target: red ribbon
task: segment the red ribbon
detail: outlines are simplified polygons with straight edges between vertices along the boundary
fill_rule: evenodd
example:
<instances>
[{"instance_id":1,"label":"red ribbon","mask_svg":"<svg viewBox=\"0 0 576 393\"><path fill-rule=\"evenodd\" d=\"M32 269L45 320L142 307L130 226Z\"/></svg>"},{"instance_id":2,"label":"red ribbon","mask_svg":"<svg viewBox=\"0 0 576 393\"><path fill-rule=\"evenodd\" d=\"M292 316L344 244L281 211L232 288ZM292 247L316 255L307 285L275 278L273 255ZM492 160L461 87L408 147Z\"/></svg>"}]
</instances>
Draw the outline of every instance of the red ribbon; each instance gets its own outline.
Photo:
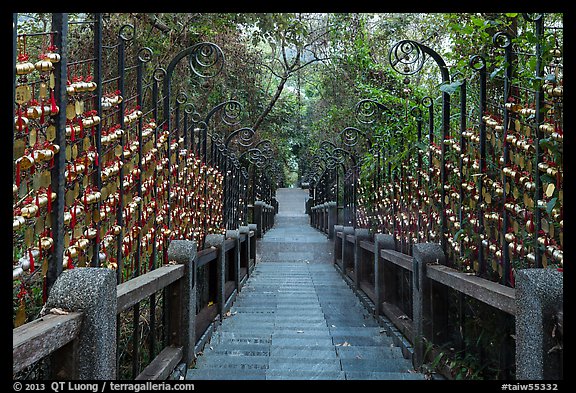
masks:
<instances>
[{"instance_id":1,"label":"red ribbon","mask_svg":"<svg viewBox=\"0 0 576 393\"><path fill-rule=\"evenodd\" d=\"M30 272L33 273L35 269L34 257L33 256L32 251L31 249L27 250L29 251L30 269Z\"/></svg>"},{"instance_id":2,"label":"red ribbon","mask_svg":"<svg viewBox=\"0 0 576 393\"><path fill-rule=\"evenodd\" d=\"M58 110L55 99L54 93L54 89L51 89L51 95L50 99L51 107L51 113L55 115Z\"/></svg>"}]
</instances>

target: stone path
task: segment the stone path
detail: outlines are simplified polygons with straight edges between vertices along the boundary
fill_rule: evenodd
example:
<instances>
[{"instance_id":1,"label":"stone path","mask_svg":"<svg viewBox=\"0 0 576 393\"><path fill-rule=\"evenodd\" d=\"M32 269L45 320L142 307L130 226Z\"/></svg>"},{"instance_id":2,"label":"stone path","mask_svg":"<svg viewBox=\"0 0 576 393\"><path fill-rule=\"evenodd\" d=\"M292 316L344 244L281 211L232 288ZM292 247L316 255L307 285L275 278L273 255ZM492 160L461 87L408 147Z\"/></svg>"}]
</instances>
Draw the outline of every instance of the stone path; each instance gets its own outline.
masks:
<instances>
[{"instance_id":1,"label":"stone path","mask_svg":"<svg viewBox=\"0 0 576 393\"><path fill-rule=\"evenodd\" d=\"M356 379L424 379L423 375L413 372L410 361L403 358L400 348L394 346L392 341L365 310L332 264L332 247L325 235L312 228L304 212L307 190L285 188L277 191L279 206L275 226L268 231L258 243L256 267L239 294L229 313L204 349L203 354L198 357L195 367L187 371L186 380L208 379L212 380L231 379L265 380L276 379L326 379L333 380Z\"/></svg>"}]
</instances>

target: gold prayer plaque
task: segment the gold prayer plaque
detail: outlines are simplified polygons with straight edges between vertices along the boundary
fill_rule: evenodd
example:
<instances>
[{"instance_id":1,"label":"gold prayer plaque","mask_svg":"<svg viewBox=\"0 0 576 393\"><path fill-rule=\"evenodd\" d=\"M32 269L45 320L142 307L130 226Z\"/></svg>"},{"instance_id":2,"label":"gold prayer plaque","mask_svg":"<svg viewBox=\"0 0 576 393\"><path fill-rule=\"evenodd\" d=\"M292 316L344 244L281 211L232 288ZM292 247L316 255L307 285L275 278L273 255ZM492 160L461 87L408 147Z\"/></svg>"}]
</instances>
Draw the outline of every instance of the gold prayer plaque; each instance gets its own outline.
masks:
<instances>
[{"instance_id":1,"label":"gold prayer plaque","mask_svg":"<svg viewBox=\"0 0 576 393\"><path fill-rule=\"evenodd\" d=\"M22 139L18 139L13 142L13 150L14 158L19 158L23 156L26 147L25 145L25 141Z\"/></svg>"},{"instance_id":2,"label":"gold prayer plaque","mask_svg":"<svg viewBox=\"0 0 576 393\"><path fill-rule=\"evenodd\" d=\"M56 127L53 125L51 125L46 128L46 139L49 141L54 141L56 138Z\"/></svg>"},{"instance_id":3,"label":"gold prayer plaque","mask_svg":"<svg viewBox=\"0 0 576 393\"><path fill-rule=\"evenodd\" d=\"M66 117L68 120L72 120L76 116L75 109L75 105L74 105L70 103L66 107Z\"/></svg>"}]
</instances>

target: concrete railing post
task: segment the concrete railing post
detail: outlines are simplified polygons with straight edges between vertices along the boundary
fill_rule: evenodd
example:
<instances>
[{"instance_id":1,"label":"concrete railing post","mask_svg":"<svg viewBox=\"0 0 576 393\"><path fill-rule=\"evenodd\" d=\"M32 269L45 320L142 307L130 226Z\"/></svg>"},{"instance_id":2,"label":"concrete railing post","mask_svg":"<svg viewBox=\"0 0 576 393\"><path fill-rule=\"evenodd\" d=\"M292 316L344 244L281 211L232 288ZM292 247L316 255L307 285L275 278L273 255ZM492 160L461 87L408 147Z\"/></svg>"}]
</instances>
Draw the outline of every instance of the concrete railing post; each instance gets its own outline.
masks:
<instances>
[{"instance_id":1,"label":"concrete railing post","mask_svg":"<svg viewBox=\"0 0 576 393\"><path fill-rule=\"evenodd\" d=\"M516 380L557 380L563 378L562 372L563 360L557 347L563 333L558 326L555 327L556 319L559 312L563 312L563 273L550 269L535 268L518 270L515 277L516 301L516 333Z\"/></svg>"},{"instance_id":2,"label":"concrete railing post","mask_svg":"<svg viewBox=\"0 0 576 393\"><path fill-rule=\"evenodd\" d=\"M215 247L218 251L218 254L216 264L216 288L216 298L219 316L219 319L222 320L226 300L225 293L225 257L224 246L225 236L222 234L207 234L205 240L205 248Z\"/></svg>"},{"instance_id":3,"label":"concrete railing post","mask_svg":"<svg viewBox=\"0 0 576 393\"><path fill-rule=\"evenodd\" d=\"M240 291L240 236L240 232L237 228L237 230L226 230L226 238L230 238L235 240L235 246L233 251L234 255L233 261L229 262L234 264L234 276L235 286L238 292Z\"/></svg>"},{"instance_id":4,"label":"concrete railing post","mask_svg":"<svg viewBox=\"0 0 576 393\"><path fill-rule=\"evenodd\" d=\"M346 274L346 270L351 266L353 266L354 260L354 250L353 245L346 240L346 236L349 235L354 234L354 228L350 226L344 226L342 230L342 254L341 256L343 273Z\"/></svg>"},{"instance_id":5,"label":"concrete railing post","mask_svg":"<svg viewBox=\"0 0 576 393\"><path fill-rule=\"evenodd\" d=\"M388 283L393 280L392 274L388 274L386 267L381 269L380 256L380 250L385 249L395 250L395 241L393 235L379 233L374 235L374 277L375 299L375 315L378 319L382 302L386 299L385 292L388 288Z\"/></svg>"},{"instance_id":6,"label":"concrete railing post","mask_svg":"<svg viewBox=\"0 0 576 393\"><path fill-rule=\"evenodd\" d=\"M240 247L240 266L246 268L246 277L250 276L250 257L251 253L250 246L251 244L249 234L250 231L249 226L239 226L239 235L246 235L246 240L243 246Z\"/></svg>"},{"instance_id":7,"label":"concrete railing post","mask_svg":"<svg viewBox=\"0 0 576 393\"><path fill-rule=\"evenodd\" d=\"M255 266L256 262L256 241L257 235L256 237L257 229L257 224L248 224L249 231L251 231L255 234L251 237L249 236L250 247L249 252L249 257L253 262L252 268Z\"/></svg>"},{"instance_id":8,"label":"concrete railing post","mask_svg":"<svg viewBox=\"0 0 576 393\"><path fill-rule=\"evenodd\" d=\"M414 351L413 363L415 368L421 367L424 362L424 340L431 339L432 317L430 307L431 302L429 297L430 291L430 281L426 277L426 264L444 264L445 257L440 244L434 243L418 243L413 246L413 288L412 292L413 296L413 319Z\"/></svg>"},{"instance_id":9,"label":"concrete railing post","mask_svg":"<svg viewBox=\"0 0 576 393\"><path fill-rule=\"evenodd\" d=\"M342 256L342 240L338 238L337 234L340 232L343 232L343 228L345 228L341 225L335 225L334 228L334 240L333 259L333 263L336 264L338 263L338 258L339 260Z\"/></svg>"},{"instance_id":10,"label":"concrete railing post","mask_svg":"<svg viewBox=\"0 0 576 393\"><path fill-rule=\"evenodd\" d=\"M361 228L359 229L355 229L354 256L354 280L355 288L358 289L360 288L361 273L362 267L362 249L360 246L360 241L370 239L371 235L369 229Z\"/></svg>"},{"instance_id":11,"label":"concrete railing post","mask_svg":"<svg viewBox=\"0 0 576 393\"><path fill-rule=\"evenodd\" d=\"M184 275L182 279L171 285L178 285L179 289L177 297L178 302L174 305L177 309L172 311L180 314L180 323L170 329L177 332L175 345L183 347L183 361L187 366L190 365L196 354L194 353L196 333L195 331L196 321L196 270L195 263L197 252L197 245L195 241L185 240L171 240L167 251L168 261L174 261L185 266Z\"/></svg>"},{"instance_id":12,"label":"concrete railing post","mask_svg":"<svg viewBox=\"0 0 576 393\"><path fill-rule=\"evenodd\" d=\"M257 238L261 238L264 230L263 225L263 207L264 203L261 201L256 201L254 204L254 223L257 225L256 230L256 236Z\"/></svg>"},{"instance_id":13,"label":"concrete railing post","mask_svg":"<svg viewBox=\"0 0 576 393\"><path fill-rule=\"evenodd\" d=\"M46 309L59 308L69 311L82 312L84 316L80 332L77 339L77 356L74 375L65 375L66 370L62 370L63 373L55 376L60 379L95 380L111 380L116 379L116 315L117 307L116 284L116 275L114 271L106 268L90 268L86 267L67 270L60 275L52 287L46 305Z\"/></svg>"},{"instance_id":14,"label":"concrete railing post","mask_svg":"<svg viewBox=\"0 0 576 393\"><path fill-rule=\"evenodd\" d=\"M328 239L333 239L334 237L334 227L337 223L337 209L336 202L328 202L328 208L327 206L328 214Z\"/></svg>"}]
</instances>

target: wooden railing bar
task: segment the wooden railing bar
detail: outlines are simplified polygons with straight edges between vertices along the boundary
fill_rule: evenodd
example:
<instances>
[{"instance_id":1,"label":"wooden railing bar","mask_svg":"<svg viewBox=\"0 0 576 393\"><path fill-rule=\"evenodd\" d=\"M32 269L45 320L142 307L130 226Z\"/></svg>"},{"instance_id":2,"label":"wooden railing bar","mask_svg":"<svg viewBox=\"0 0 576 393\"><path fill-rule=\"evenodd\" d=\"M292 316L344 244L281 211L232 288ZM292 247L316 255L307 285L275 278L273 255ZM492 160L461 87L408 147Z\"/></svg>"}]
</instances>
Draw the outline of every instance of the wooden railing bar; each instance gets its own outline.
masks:
<instances>
[{"instance_id":1,"label":"wooden railing bar","mask_svg":"<svg viewBox=\"0 0 576 393\"><path fill-rule=\"evenodd\" d=\"M184 265L179 264L177 265L168 265L162 266L143 275L132 279L117 286L117 314L121 313L135 304L146 298L169 285L184 276Z\"/></svg>"},{"instance_id":2,"label":"wooden railing bar","mask_svg":"<svg viewBox=\"0 0 576 393\"><path fill-rule=\"evenodd\" d=\"M62 315L50 314L13 329L13 373L17 373L26 367L49 355L75 339L78 335L80 330L83 317L83 314L79 312L72 312Z\"/></svg>"}]
</instances>

